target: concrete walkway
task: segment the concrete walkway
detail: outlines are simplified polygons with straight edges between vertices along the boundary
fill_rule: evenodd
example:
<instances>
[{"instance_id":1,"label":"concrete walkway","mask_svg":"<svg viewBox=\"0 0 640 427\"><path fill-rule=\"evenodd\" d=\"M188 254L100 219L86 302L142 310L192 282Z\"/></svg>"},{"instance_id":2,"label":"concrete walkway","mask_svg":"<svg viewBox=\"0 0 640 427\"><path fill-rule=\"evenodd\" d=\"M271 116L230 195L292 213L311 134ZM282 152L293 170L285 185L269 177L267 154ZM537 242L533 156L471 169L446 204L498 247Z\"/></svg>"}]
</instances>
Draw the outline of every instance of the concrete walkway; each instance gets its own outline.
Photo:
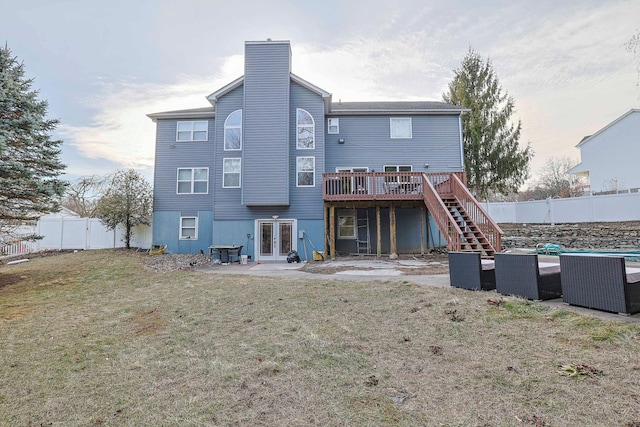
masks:
<instances>
[{"instance_id":1,"label":"concrete walkway","mask_svg":"<svg viewBox=\"0 0 640 427\"><path fill-rule=\"evenodd\" d=\"M399 270L408 266L425 267L427 262L419 260L365 260L340 260L323 262L322 266L333 269L339 267L340 271L329 273L314 273L303 271L304 263L270 262L252 263L246 264L214 265L198 268L199 271L214 274L237 275L248 275L262 277L281 277L307 279L311 280L318 279L349 281L370 281L374 280L389 281L408 281L423 286L450 288L449 274L421 275L408 275ZM560 298L537 303L556 309L566 309L582 314L615 321L640 324L640 313L631 316L627 316L568 305ZM501 297L494 291L487 291L487 298L496 298Z\"/></svg>"},{"instance_id":2,"label":"concrete walkway","mask_svg":"<svg viewBox=\"0 0 640 427\"><path fill-rule=\"evenodd\" d=\"M303 271L304 263L271 262L251 263L244 265L239 264L221 265L213 265L209 267L199 267L200 271L216 274L234 274L268 277L281 277L351 281L391 280L412 282L422 286L449 287L449 274L431 275L406 275L397 269L402 263L390 261L377 261L358 260L356 261L332 261L326 263L330 268L340 267L346 269L333 273L314 273Z\"/></svg>"}]
</instances>

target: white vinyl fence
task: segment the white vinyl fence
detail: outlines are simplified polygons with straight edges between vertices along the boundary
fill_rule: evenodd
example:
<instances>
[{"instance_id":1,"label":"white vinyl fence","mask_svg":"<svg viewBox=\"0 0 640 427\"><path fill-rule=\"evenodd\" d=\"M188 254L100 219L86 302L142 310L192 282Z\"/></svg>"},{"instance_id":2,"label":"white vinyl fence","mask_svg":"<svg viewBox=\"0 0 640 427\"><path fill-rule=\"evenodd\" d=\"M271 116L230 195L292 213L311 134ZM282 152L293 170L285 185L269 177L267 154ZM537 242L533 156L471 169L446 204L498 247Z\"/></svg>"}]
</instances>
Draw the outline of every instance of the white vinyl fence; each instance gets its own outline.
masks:
<instances>
[{"instance_id":1,"label":"white vinyl fence","mask_svg":"<svg viewBox=\"0 0 640 427\"><path fill-rule=\"evenodd\" d=\"M0 246L0 256L8 256L17 255L44 250L79 250L117 248L125 247L124 236L124 228L119 226L115 231L109 230L97 219L93 218L63 217L42 217L32 232L43 237L40 241L22 241L18 239L10 244ZM150 249L152 240L151 227L147 226L138 226L133 228L133 236L130 243L131 247L136 247L144 249Z\"/></svg>"},{"instance_id":2,"label":"white vinyl fence","mask_svg":"<svg viewBox=\"0 0 640 427\"><path fill-rule=\"evenodd\" d=\"M611 222L634 221L640 220L640 193L628 193L626 194L597 195L558 199L551 199L522 202L482 202L482 206L496 223L548 223Z\"/></svg>"}]
</instances>

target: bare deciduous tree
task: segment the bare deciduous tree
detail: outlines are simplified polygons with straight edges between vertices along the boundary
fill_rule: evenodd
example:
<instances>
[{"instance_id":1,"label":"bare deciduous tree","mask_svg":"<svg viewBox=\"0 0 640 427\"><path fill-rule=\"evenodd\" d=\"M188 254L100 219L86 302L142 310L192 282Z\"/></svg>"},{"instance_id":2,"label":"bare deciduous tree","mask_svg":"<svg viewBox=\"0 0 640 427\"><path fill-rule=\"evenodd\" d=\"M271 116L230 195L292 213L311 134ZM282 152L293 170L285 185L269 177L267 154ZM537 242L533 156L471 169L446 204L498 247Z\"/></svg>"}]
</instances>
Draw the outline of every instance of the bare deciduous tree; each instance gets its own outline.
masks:
<instances>
[{"instance_id":1,"label":"bare deciduous tree","mask_svg":"<svg viewBox=\"0 0 640 427\"><path fill-rule=\"evenodd\" d=\"M523 192L521 200L540 200L548 198L563 198L581 195L583 187L579 178L574 177L572 184L568 171L576 165L576 161L567 156L562 156L558 157L550 157L539 171L538 178L535 182L534 187Z\"/></svg>"},{"instance_id":2,"label":"bare deciduous tree","mask_svg":"<svg viewBox=\"0 0 640 427\"><path fill-rule=\"evenodd\" d=\"M97 215L98 202L106 189L106 187L111 178L110 175L101 176L99 175L82 176L73 182L68 186L63 200L62 205L83 217L92 218Z\"/></svg>"}]
</instances>

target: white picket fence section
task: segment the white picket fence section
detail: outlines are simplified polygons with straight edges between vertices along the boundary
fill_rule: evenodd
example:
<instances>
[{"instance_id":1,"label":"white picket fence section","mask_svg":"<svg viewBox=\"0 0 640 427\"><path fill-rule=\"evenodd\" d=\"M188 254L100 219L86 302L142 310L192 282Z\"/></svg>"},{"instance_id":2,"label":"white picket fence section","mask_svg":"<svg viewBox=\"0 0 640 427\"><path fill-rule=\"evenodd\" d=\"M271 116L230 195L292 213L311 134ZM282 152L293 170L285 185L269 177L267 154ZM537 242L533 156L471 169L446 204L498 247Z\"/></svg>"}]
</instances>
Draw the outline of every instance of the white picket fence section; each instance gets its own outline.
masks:
<instances>
[{"instance_id":1,"label":"white picket fence section","mask_svg":"<svg viewBox=\"0 0 640 427\"><path fill-rule=\"evenodd\" d=\"M10 244L0 246L0 256L12 256L45 250L80 250L118 248L125 247L124 236L124 228L119 226L115 230L108 230L98 219L92 218L66 217L42 217L30 232L44 237L39 241L22 241L18 239ZM133 236L130 243L131 247L150 249L152 241L151 226L138 226L133 228Z\"/></svg>"},{"instance_id":2,"label":"white picket fence section","mask_svg":"<svg viewBox=\"0 0 640 427\"><path fill-rule=\"evenodd\" d=\"M625 193L627 194L595 195L570 198L541 200L522 202L482 202L482 206L496 223L568 223L593 222L611 222L634 221L640 220L640 193Z\"/></svg>"},{"instance_id":3,"label":"white picket fence section","mask_svg":"<svg viewBox=\"0 0 640 427\"><path fill-rule=\"evenodd\" d=\"M0 258L4 256L14 256L28 253L37 252L38 250L37 242L31 241L26 241L18 240L8 244L0 245Z\"/></svg>"}]
</instances>

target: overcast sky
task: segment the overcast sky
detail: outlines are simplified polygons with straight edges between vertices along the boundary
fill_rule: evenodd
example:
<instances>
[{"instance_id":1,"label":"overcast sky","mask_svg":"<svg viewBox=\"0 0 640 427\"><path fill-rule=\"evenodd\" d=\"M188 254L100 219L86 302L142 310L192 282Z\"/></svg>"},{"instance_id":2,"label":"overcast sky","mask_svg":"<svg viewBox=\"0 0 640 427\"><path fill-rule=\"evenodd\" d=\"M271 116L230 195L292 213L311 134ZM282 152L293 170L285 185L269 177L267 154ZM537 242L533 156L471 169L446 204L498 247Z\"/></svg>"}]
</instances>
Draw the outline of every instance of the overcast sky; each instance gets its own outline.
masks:
<instances>
[{"instance_id":1,"label":"overcast sky","mask_svg":"<svg viewBox=\"0 0 640 427\"><path fill-rule=\"evenodd\" d=\"M69 179L88 174L112 172L119 168L134 167L151 180L154 157L155 127L146 113L209 106L205 97L243 74L244 40L291 40L293 73L333 94L333 101L404 100L440 100L470 46L491 61L503 87L515 100L516 116L523 124L521 144L530 142L536 154L531 167L534 175L552 155L580 159L576 143L640 104L635 61L624 45L640 27L640 0L507 1L349 0L274 0L270 1L166 0L23 0L3 2L0 12L0 37L25 65L27 76L35 78L34 86L49 103L49 115L62 121L55 135L64 140L63 155Z\"/></svg>"}]
</instances>

